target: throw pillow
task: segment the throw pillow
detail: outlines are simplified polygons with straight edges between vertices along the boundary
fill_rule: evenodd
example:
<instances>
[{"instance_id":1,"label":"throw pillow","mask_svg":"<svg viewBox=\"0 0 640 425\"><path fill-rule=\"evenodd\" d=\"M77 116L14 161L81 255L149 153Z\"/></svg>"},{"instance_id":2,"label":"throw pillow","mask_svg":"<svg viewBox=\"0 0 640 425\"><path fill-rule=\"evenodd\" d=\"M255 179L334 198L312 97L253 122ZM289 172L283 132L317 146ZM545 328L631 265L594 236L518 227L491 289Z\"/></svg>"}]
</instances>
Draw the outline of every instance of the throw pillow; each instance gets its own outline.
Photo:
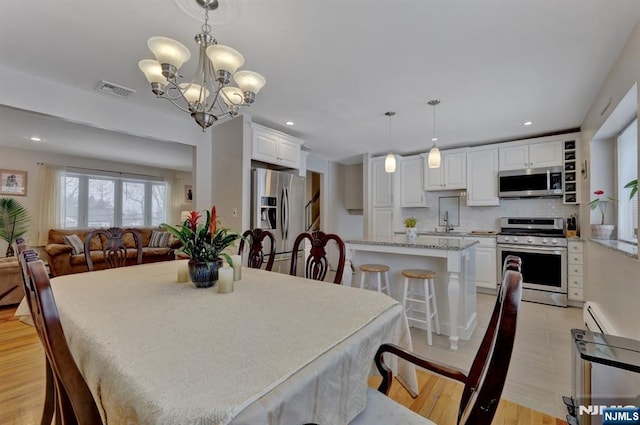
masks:
<instances>
[{"instance_id":1,"label":"throw pillow","mask_svg":"<svg viewBox=\"0 0 640 425\"><path fill-rule=\"evenodd\" d=\"M72 254L76 255L84 253L84 244L83 242L78 235L74 234L70 235L67 235L63 236L64 241L66 245L70 245L73 249Z\"/></svg>"},{"instance_id":2,"label":"throw pillow","mask_svg":"<svg viewBox=\"0 0 640 425\"><path fill-rule=\"evenodd\" d=\"M170 236L170 232L163 232L153 230L151 236L149 246L151 248L164 248L168 247L169 240Z\"/></svg>"}]
</instances>

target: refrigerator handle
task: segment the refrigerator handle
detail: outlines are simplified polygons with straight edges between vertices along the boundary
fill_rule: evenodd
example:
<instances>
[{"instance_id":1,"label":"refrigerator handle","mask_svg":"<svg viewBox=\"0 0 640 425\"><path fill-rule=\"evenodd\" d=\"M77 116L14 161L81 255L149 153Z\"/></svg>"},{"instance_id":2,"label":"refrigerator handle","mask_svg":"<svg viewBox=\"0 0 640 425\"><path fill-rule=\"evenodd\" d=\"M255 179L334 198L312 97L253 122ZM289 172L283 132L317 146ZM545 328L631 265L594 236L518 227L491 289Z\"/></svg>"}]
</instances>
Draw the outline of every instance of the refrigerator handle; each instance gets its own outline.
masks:
<instances>
[{"instance_id":1,"label":"refrigerator handle","mask_svg":"<svg viewBox=\"0 0 640 425\"><path fill-rule=\"evenodd\" d=\"M289 197L289 191L287 187L285 187L284 190L285 201L284 206L283 212L284 220L284 224L283 228L284 232L284 239L288 239L289 223L289 210L290 206Z\"/></svg>"}]
</instances>

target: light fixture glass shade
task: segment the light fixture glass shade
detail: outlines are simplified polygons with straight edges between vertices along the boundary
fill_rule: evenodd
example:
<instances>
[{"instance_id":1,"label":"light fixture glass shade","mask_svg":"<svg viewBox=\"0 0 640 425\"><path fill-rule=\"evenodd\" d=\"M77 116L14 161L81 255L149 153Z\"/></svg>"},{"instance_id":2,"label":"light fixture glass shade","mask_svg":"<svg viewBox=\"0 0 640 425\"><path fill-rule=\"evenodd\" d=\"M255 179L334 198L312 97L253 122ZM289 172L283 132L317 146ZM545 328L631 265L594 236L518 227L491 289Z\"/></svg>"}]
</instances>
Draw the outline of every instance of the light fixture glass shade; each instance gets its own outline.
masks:
<instances>
[{"instance_id":1,"label":"light fixture glass shade","mask_svg":"<svg viewBox=\"0 0 640 425\"><path fill-rule=\"evenodd\" d=\"M201 86L196 84L182 83L180 86L184 96L190 104L198 102L205 105L206 100L209 95L209 91Z\"/></svg>"},{"instance_id":2,"label":"light fixture glass shade","mask_svg":"<svg viewBox=\"0 0 640 425\"><path fill-rule=\"evenodd\" d=\"M166 37L156 36L149 39L147 45L157 59L158 63L162 64L166 63L171 65L178 69L187 61L190 59L191 53L184 45L177 41Z\"/></svg>"},{"instance_id":3,"label":"light fixture glass shade","mask_svg":"<svg viewBox=\"0 0 640 425\"><path fill-rule=\"evenodd\" d=\"M239 52L232 48L224 45L215 44L207 47L206 52L214 67L215 71L225 71L231 74L235 73L237 69L244 64L244 58Z\"/></svg>"},{"instance_id":4,"label":"light fixture glass shade","mask_svg":"<svg viewBox=\"0 0 640 425\"><path fill-rule=\"evenodd\" d=\"M390 173L394 173L396 170L396 159L394 154L390 153L386 155L385 162L385 172Z\"/></svg>"},{"instance_id":5,"label":"light fixture glass shade","mask_svg":"<svg viewBox=\"0 0 640 425\"><path fill-rule=\"evenodd\" d=\"M222 95L223 100L227 106L235 106L242 105L244 101L244 96L242 90L236 87L232 86L227 86L221 89Z\"/></svg>"},{"instance_id":6,"label":"light fixture glass shade","mask_svg":"<svg viewBox=\"0 0 640 425\"><path fill-rule=\"evenodd\" d=\"M158 61L150 59L145 59L138 62L139 69L143 72L149 83L157 83L165 85L167 84L167 79L162 75L162 71L160 63Z\"/></svg>"},{"instance_id":7,"label":"light fixture glass shade","mask_svg":"<svg viewBox=\"0 0 640 425\"><path fill-rule=\"evenodd\" d=\"M265 78L261 75L255 72L251 71L243 70L235 73L233 77L236 82L240 88L244 92L248 92L256 94L263 88L266 82Z\"/></svg>"},{"instance_id":8,"label":"light fixture glass shade","mask_svg":"<svg viewBox=\"0 0 640 425\"><path fill-rule=\"evenodd\" d=\"M428 168L439 168L441 164L441 155L440 151L436 145L435 143L434 143L428 154L428 161L427 159Z\"/></svg>"}]
</instances>

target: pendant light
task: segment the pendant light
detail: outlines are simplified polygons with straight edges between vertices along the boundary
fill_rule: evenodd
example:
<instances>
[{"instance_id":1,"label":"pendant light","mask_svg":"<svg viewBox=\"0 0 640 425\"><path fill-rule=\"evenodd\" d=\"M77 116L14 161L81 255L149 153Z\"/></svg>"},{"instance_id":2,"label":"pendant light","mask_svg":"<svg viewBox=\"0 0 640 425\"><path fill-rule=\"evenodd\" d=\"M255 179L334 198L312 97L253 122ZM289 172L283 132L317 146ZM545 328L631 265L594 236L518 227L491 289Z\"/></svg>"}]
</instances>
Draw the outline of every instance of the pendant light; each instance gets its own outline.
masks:
<instances>
[{"instance_id":1,"label":"pendant light","mask_svg":"<svg viewBox=\"0 0 640 425\"><path fill-rule=\"evenodd\" d=\"M439 168L441 164L441 155L439 150L436 144L437 140L436 131L436 105L440 104L440 100L435 99L428 102L429 105L433 106L433 134L432 141L434 142L429 152L427 164L428 164L428 168Z\"/></svg>"},{"instance_id":2,"label":"pendant light","mask_svg":"<svg viewBox=\"0 0 640 425\"><path fill-rule=\"evenodd\" d=\"M387 155L385 159L385 172L390 173L394 173L396 170L396 159L394 154L390 152ZM389 117L389 136L390 146L392 145L391 128L391 118L397 113L390 111L384 114Z\"/></svg>"}]
</instances>

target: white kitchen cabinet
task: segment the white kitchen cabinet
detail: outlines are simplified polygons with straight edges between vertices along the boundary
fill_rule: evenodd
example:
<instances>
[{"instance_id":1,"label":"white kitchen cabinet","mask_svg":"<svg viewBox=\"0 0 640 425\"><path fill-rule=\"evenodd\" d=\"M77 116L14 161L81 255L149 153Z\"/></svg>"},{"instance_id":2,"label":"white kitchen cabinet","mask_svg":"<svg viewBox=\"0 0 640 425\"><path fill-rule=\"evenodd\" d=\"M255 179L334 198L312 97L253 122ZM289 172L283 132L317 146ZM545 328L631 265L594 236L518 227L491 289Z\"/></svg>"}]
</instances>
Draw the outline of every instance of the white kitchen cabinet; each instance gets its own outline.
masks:
<instances>
[{"instance_id":1,"label":"white kitchen cabinet","mask_svg":"<svg viewBox=\"0 0 640 425\"><path fill-rule=\"evenodd\" d=\"M544 142L525 144L507 144L499 149L499 168L501 171L528 168L535 168L555 166L562 166L563 160L563 147L561 141Z\"/></svg>"},{"instance_id":2,"label":"white kitchen cabinet","mask_svg":"<svg viewBox=\"0 0 640 425\"><path fill-rule=\"evenodd\" d=\"M568 299L574 301L584 301L584 289L583 285L584 281L584 276L583 272L584 268L584 260L583 243L578 240L568 240L568 254L568 277Z\"/></svg>"},{"instance_id":3,"label":"white kitchen cabinet","mask_svg":"<svg viewBox=\"0 0 640 425\"><path fill-rule=\"evenodd\" d=\"M401 159L400 163L401 207L425 207L425 201L423 184L424 162L422 155L415 155L413 156L405 157Z\"/></svg>"},{"instance_id":4,"label":"white kitchen cabinet","mask_svg":"<svg viewBox=\"0 0 640 425\"><path fill-rule=\"evenodd\" d=\"M495 290L497 287L498 278L497 267L497 257L496 239L493 237L483 237L481 238L469 238L469 240L476 240L480 243L476 247L476 265L475 269L476 281L476 286L479 288L483 288Z\"/></svg>"},{"instance_id":5,"label":"white kitchen cabinet","mask_svg":"<svg viewBox=\"0 0 640 425\"><path fill-rule=\"evenodd\" d=\"M377 237L388 237L393 236L393 208L372 208L372 214L371 221L372 235L370 236Z\"/></svg>"},{"instance_id":6,"label":"white kitchen cabinet","mask_svg":"<svg viewBox=\"0 0 640 425\"><path fill-rule=\"evenodd\" d=\"M384 169L384 165L385 157L378 157L371 160L372 176L371 183L372 181L372 207L376 208L379 207L393 207L393 181L395 173L387 173Z\"/></svg>"},{"instance_id":7,"label":"white kitchen cabinet","mask_svg":"<svg viewBox=\"0 0 640 425\"><path fill-rule=\"evenodd\" d=\"M300 149L303 142L299 139L254 123L252 123L252 159L291 168L300 168Z\"/></svg>"},{"instance_id":8,"label":"white kitchen cabinet","mask_svg":"<svg viewBox=\"0 0 640 425\"><path fill-rule=\"evenodd\" d=\"M498 148L491 149L472 149L468 151L466 160L467 164L467 198L466 200L467 206L495 206L499 205L500 201L498 194Z\"/></svg>"},{"instance_id":9,"label":"white kitchen cabinet","mask_svg":"<svg viewBox=\"0 0 640 425\"><path fill-rule=\"evenodd\" d=\"M464 189L466 186L466 149L463 151L445 151L441 152L442 157L441 166L438 168L428 168L427 161L427 155L425 155L423 167L426 169L424 190L431 191L437 191L457 189Z\"/></svg>"}]
</instances>

